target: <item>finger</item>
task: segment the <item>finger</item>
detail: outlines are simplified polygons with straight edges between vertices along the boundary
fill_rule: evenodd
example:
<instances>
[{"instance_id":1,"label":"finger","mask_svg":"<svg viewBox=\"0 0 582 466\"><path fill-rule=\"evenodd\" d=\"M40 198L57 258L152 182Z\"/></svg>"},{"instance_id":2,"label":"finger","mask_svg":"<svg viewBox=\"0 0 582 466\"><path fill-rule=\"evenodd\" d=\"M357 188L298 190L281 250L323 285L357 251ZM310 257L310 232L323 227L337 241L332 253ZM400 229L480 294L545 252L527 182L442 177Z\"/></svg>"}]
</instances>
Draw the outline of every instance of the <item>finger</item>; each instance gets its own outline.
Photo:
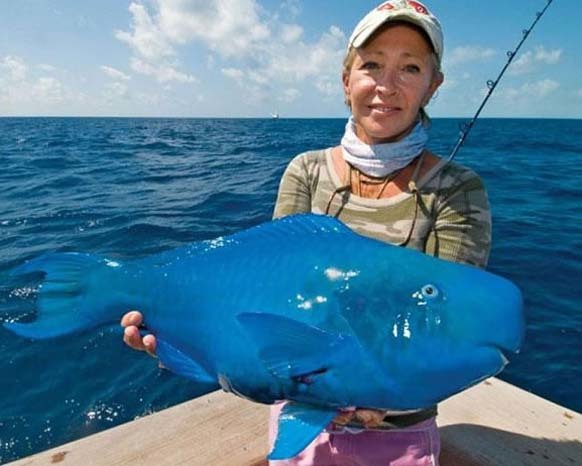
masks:
<instances>
[{"instance_id":1,"label":"finger","mask_svg":"<svg viewBox=\"0 0 582 466\"><path fill-rule=\"evenodd\" d=\"M355 415L355 411L342 411L333 419L333 423L340 425L346 425L353 419Z\"/></svg>"},{"instance_id":2,"label":"finger","mask_svg":"<svg viewBox=\"0 0 582 466\"><path fill-rule=\"evenodd\" d=\"M138 350L147 350L143 343L139 330L136 326L129 326L124 328L124 332L123 339L126 344L133 349Z\"/></svg>"},{"instance_id":3,"label":"finger","mask_svg":"<svg viewBox=\"0 0 582 466\"><path fill-rule=\"evenodd\" d=\"M367 428L371 428L379 426L383 420L385 416L385 412L376 410L361 409L356 412L356 416L359 421Z\"/></svg>"},{"instance_id":4,"label":"finger","mask_svg":"<svg viewBox=\"0 0 582 466\"><path fill-rule=\"evenodd\" d=\"M121 326L124 327L133 326L137 327L141 326L143 322L143 318L142 314L138 311L133 310L127 313L122 317L121 322Z\"/></svg>"},{"instance_id":5,"label":"finger","mask_svg":"<svg viewBox=\"0 0 582 466\"><path fill-rule=\"evenodd\" d=\"M156 352L157 343L154 335L149 334L145 336L144 336L142 340L142 343L145 350L152 356L157 357Z\"/></svg>"}]
</instances>

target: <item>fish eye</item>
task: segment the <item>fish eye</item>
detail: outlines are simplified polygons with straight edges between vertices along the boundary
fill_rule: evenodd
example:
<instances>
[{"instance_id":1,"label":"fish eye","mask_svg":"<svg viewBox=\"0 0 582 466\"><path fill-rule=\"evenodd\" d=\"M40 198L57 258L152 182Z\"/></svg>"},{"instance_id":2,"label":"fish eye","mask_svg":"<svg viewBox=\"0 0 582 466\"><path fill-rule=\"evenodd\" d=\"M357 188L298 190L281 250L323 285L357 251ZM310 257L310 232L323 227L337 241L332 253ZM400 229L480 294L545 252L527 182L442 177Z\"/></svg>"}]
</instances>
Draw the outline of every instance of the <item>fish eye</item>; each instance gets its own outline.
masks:
<instances>
[{"instance_id":1,"label":"fish eye","mask_svg":"<svg viewBox=\"0 0 582 466\"><path fill-rule=\"evenodd\" d=\"M436 298L439 294L438 288L435 286L431 284L426 284L428 285L423 286L421 290L422 296L426 299L432 299Z\"/></svg>"}]
</instances>

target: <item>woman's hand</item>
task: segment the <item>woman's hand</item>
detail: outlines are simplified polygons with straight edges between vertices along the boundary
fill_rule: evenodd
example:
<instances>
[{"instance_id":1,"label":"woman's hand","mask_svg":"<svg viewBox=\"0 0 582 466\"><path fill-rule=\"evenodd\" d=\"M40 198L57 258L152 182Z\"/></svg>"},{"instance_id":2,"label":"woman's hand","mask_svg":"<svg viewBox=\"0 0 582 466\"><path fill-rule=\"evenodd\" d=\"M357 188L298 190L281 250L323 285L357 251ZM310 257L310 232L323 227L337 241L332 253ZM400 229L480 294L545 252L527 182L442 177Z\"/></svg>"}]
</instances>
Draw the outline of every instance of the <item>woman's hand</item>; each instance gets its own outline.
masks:
<instances>
[{"instance_id":1,"label":"woman's hand","mask_svg":"<svg viewBox=\"0 0 582 466\"><path fill-rule=\"evenodd\" d=\"M385 416L385 411L369 409L357 409L353 410L346 410L337 415L332 422L340 426L346 425L353 421L361 423L366 428L376 428L381 424Z\"/></svg>"},{"instance_id":2,"label":"woman's hand","mask_svg":"<svg viewBox=\"0 0 582 466\"><path fill-rule=\"evenodd\" d=\"M156 358L156 339L154 335L148 334L142 338L140 334L139 329L143 322L143 315L138 311L130 311L123 316L121 322L121 326L124 327L124 335L123 339L126 344L133 349L143 351L145 351L152 356Z\"/></svg>"}]
</instances>

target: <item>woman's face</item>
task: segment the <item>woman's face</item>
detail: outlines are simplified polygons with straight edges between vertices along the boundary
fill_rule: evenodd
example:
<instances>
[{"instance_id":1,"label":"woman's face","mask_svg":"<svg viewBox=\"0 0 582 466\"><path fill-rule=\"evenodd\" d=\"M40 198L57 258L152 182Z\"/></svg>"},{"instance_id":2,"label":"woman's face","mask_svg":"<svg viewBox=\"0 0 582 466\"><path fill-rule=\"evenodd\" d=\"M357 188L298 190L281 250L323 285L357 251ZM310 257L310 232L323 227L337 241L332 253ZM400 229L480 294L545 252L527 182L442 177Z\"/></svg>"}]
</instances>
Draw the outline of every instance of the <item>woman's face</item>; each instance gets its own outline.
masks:
<instances>
[{"instance_id":1,"label":"woman's face","mask_svg":"<svg viewBox=\"0 0 582 466\"><path fill-rule=\"evenodd\" d=\"M371 144L394 141L407 134L417 120L420 108L426 105L443 80L442 74L436 71L431 47L421 33L414 28L405 24L399 24L386 28L365 45L357 50L351 68L342 75L346 99L350 104L353 117L356 123L356 134L364 143Z\"/></svg>"}]
</instances>

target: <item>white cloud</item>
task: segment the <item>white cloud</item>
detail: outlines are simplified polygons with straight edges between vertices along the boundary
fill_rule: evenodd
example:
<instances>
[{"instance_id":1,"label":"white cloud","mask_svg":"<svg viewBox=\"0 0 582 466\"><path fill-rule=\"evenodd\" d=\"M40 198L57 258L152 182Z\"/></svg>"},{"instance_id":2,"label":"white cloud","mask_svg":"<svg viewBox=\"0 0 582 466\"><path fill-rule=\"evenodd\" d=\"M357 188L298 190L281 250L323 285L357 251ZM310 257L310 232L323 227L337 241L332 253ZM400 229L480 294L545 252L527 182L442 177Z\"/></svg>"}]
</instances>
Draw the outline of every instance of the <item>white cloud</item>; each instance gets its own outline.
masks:
<instances>
[{"instance_id":1,"label":"white cloud","mask_svg":"<svg viewBox=\"0 0 582 466\"><path fill-rule=\"evenodd\" d=\"M506 88L499 91L500 97L506 99L514 101L524 99L533 100L531 99L539 100L544 98L556 91L561 85L557 82L550 79L538 80L540 81L526 83L519 87L515 88Z\"/></svg>"},{"instance_id":2,"label":"white cloud","mask_svg":"<svg viewBox=\"0 0 582 466\"><path fill-rule=\"evenodd\" d=\"M132 78L128 75L112 67L106 66L104 65L99 68L104 72L104 73L112 79L118 81L127 81L131 79Z\"/></svg>"},{"instance_id":3,"label":"white cloud","mask_svg":"<svg viewBox=\"0 0 582 466\"><path fill-rule=\"evenodd\" d=\"M283 102L290 103L295 101L301 96L301 92L298 90L294 88L288 88L290 89L285 89L279 99L277 99Z\"/></svg>"},{"instance_id":4,"label":"white cloud","mask_svg":"<svg viewBox=\"0 0 582 466\"><path fill-rule=\"evenodd\" d=\"M36 67L40 70L44 72L52 73L58 70L54 66L47 64L40 64Z\"/></svg>"},{"instance_id":5,"label":"white cloud","mask_svg":"<svg viewBox=\"0 0 582 466\"><path fill-rule=\"evenodd\" d=\"M0 80L2 87L2 93L0 96L0 100L9 105L21 106L23 104L46 105L59 104L67 101L71 102L76 99L84 98L83 94L73 95L58 78L43 76L37 77L27 71L32 70L55 71L56 69L49 65L28 65L23 58L14 56L7 56L0 60L0 74L4 79Z\"/></svg>"},{"instance_id":6,"label":"white cloud","mask_svg":"<svg viewBox=\"0 0 582 466\"><path fill-rule=\"evenodd\" d=\"M286 24L282 26L281 33L281 37L284 43L291 43L296 42L300 39L303 34L303 28L298 25L294 24Z\"/></svg>"},{"instance_id":7,"label":"white cloud","mask_svg":"<svg viewBox=\"0 0 582 466\"><path fill-rule=\"evenodd\" d=\"M57 79L50 77L41 77L32 85L31 92L31 96L37 101L42 103L57 104L63 102L65 99L65 92L62 83Z\"/></svg>"},{"instance_id":8,"label":"white cloud","mask_svg":"<svg viewBox=\"0 0 582 466\"><path fill-rule=\"evenodd\" d=\"M346 40L344 33L338 28L333 26L323 34L316 44L308 44L304 42L298 42L292 45L281 43L273 43L264 51L266 59L263 71L272 78L286 82L313 78L317 87L325 87L324 83L335 82L339 91L340 85L341 64Z\"/></svg>"},{"instance_id":9,"label":"white cloud","mask_svg":"<svg viewBox=\"0 0 582 466\"><path fill-rule=\"evenodd\" d=\"M343 92L340 85L339 76L337 80L326 78L321 78L316 81L315 85L318 90L323 94L327 96L332 96L341 94Z\"/></svg>"},{"instance_id":10,"label":"white cloud","mask_svg":"<svg viewBox=\"0 0 582 466\"><path fill-rule=\"evenodd\" d=\"M536 47L535 57L536 61L541 62L547 64L556 64L560 61L562 53L562 49L558 49L547 51L542 47Z\"/></svg>"},{"instance_id":11,"label":"white cloud","mask_svg":"<svg viewBox=\"0 0 582 466\"><path fill-rule=\"evenodd\" d=\"M163 64L149 63L134 57L131 61L131 68L138 73L148 76L151 76L160 82L165 83L171 81L175 81L183 83L191 83L196 82L196 78L194 76L178 71L175 67L170 64L162 63Z\"/></svg>"},{"instance_id":12,"label":"white cloud","mask_svg":"<svg viewBox=\"0 0 582 466\"><path fill-rule=\"evenodd\" d=\"M116 103L120 99L128 99L130 95L128 85L124 82L115 82L106 84L103 92L103 96L109 104Z\"/></svg>"},{"instance_id":13,"label":"white cloud","mask_svg":"<svg viewBox=\"0 0 582 466\"><path fill-rule=\"evenodd\" d=\"M157 94L138 92L135 97L138 102L147 107L151 107L155 108L160 106L165 100L161 95Z\"/></svg>"},{"instance_id":14,"label":"white cloud","mask_svg":"<svg viewBox=\"0 0 582 466\"><path fill-rule=\"evenodd\" d=\"M132 26L133 32L117 31L115 35L117 39L127 43L139 56L146 60L154 62L158 62L168 57L174 56L175 52L166 37L152 19L144 6L136 3L131 3L129 9L132 14L133 18Z\"/></svg>"},{"instance_id":15,"label":"white cloud","mask_svg":"<svg viewBox=\"0 0 582 466\"><path fill-rule=\"evenodd\" d=\"M314 43L304 42L302 26L289 23L290 15L286 13L284 22L278 21L278 15L283 16L284 11L297 11L298 5L297 1L287 1L277 14L270 14L259 6L256 0L152 0L149 4L155 6L152 14L144 6L132 3L130 8L133 18L130 32L117 32L116 36L131 46L134 52L130 67L136 72L154 77L160 81L194 82L194 77L181 71L177 60L179 48L193 42L201 43L215 55L206 60L207 67L213 68L218 59L225 65L218 67L224 75L232 79L247 90L249 95L259 95L267 93L278 86L299 81L308 82L325 95L341 94L340 73L346 38L340 29L333 26Z\"/></svg>"},{"instance_id":16,"label":"white cloud","mask_svg":"<svg viewBox=\"0 0 582 466\"><path fill-rule=\"evenodd\" d=\"M270 79L265 73L257 71L251 69L247 71L247 76L250 81L256 84L261 85L265 85L269 84L270 80Z\"/></svg>"},{"instance_id":17,"label":"white cloud","mask_svg":"<svg viewBox=\"0 0 582 466\"><path fill-rule=\"evenodd\" d=\"M459 78L451 77L448 75L446 75L445 79L441 85L438 90L438 92L445 92L451 90L452 90L458 87L460 82Z\"/></svg>"},{"instance_id":18,"label":"white cloud","mask_svg":"<svg viewBox=\"0 0 582 466\"><path fill-rule=\"evenodd\" d=\"M195 77L179 70L179 65L176 59L177 54L172 42L181 42L162 28L160 14L153 19L144 6L136 3L131 3L129 9L132 16L132 32L117 31L115 35L117 39L127 43L134 50L134 55L130 61L130 66L135 72L152 77L163 83L174 81L182 83L192 83L197 81ZM161 6L166 3L187 4L197 3L197 0L155 0Z\"/></svg>"},{"instance_id":19,"label":"white cloud","mask_svg":"<svg viewBox=\"0 0 582 466\"><path fill-rule=\"evenodd\" d=\"M553 80L549 79L544 80L533 83L524 84L523 88L525 92L535 96L544 97L554 92L560 87L559 83Z\"/></svg>"},{"instance_id":20,"label":"white cloud","mask_svg":"<svg viewBox=\"0 0 582 466\"><path fill-rule=\"evenodd\" d=\"M199 40L203 42L211 49L226 57L240 56L253 51L253 45L268 39L270 35L268 27L259 20L259 6L255 0L154 0L158 7L158 21L160 29L167 38L174 43L183 44L193 40Z\"/></svg>"},{"instance_id":21,"label":"white cloud","mask_svg":"<svg viewBox=\"0 0 582 466\"><path fill-rule=\"evenodd\" d=\"M234 68L224 68L221 70L224 75L238 82L242 82L241 81L244 77L244 73L242 70Z\"/></svg>"},{"instance_id":22,"label":"white cloud","mask_svg":"<svg viewBox=\"0 0 582 466\"><path fill-rule=\"evenodd\" d=\"M0 62L0 68L1 74L7 76L9 80L16 81L20 81L26 78L28 68L23 59L22 58L8 55Z\"/></svg>"},{"instance_id":23,"label":"white cloud","mask_svg":"<svg viewBox=\"0 0 582 466\"><path fill-rule=\"evenodd\" d=\"M289 43L282 40L273 40L262 45L254 55L256 60L249 64L243 64L241 73L236 76L237 82L245 87L253 96L274 92L278 94L277 99L290 102L291 98L295 99L294 93L286 94L287 90L281 90L277 88L291 84L296 86L303 82L313 86L324 96L341 95L342 91L340 76L346 38L339 28L332 26L328 31L323 33L317 43L307 43L301 40Z\"/></svg>"},{"instance_id":24,"label":"white cloud","mask_svg":"<svg viewBox=\"0 0 582 466\"><path fill-rule=\"evenodd\" d=\"M467 71L459 71L455 72L454 69L451 73L447 72L445 75L445 79L439 88L436 95L445 94L450 95L450 93L459 89L465 88L467 82L473 83L474 81L473 74Z\"/></svg>"},{"instance_id":25,"label":"white cloud","mask_svg":"<svg viewBox=\"0 0 582 466\"><path fill-rule=\"evenodd\" d=\"M299 0L283 0L280 4L280 9L283 16L293 19L298 17L302 10L301 4Z\"/></svg>"},{"instance_id":26,"label":"white cloud","mask_svg":"<svg viewBox=\"0 0 582 466\"><path fill-rule=\"evenodd\" d=\"M540 65L553 65L559 63L562 53L562 49L548 50L541 46L532 51L527 51L515 60L510 67L509 72L512 75L521 75L535 71Z\"/></svg>"},{"instance_id":27,"label":"white cloud","mask_svg":"<svg viewBox=\"0 0 582 466\"><path fill-rule=\"evenodd\" d=\"M493 49L476 46L461 46L453 49L449 54L445 54L445 61L447 66L453 66L469 62L483 61L495 56L496 53Z\"/></svg>"}]
</instances>

